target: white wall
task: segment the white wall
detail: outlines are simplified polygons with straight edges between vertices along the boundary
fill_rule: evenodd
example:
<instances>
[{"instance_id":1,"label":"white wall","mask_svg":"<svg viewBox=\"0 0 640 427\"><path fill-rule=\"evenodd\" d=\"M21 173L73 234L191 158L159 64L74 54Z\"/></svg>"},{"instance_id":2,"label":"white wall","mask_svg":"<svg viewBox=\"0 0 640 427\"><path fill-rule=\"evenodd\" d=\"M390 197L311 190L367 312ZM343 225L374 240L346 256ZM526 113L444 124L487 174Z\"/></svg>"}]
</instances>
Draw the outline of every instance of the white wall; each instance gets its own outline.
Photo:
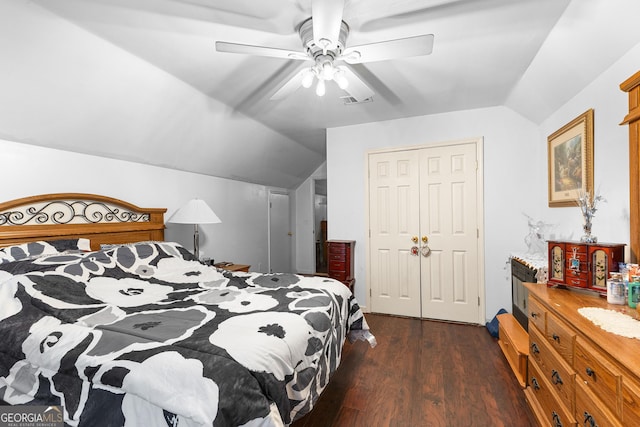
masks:
<instances>
[{"instance_id":1,"label":"white wall","mask_svg":"<svg viewBox=\"0 0 640 427\"><path fill-rule=\"evenodd\" d=\"M114 197L142 207L163 207L168 209L165 220L190 199L196 197L205 200L221 219L223 223L200 226L200 238L201 254L213 258L217 261L231 261L251 265L251 271L267 272L268 246L267 238L268 230L267 214L268 200L268 188L263 186L169 169L40 147L8 141L0 139L0 169L1 173L0 200L5 201L23 197L49 193L68 192L92 193ZM178 241L191 251L193 247L193 227L189 225L167 224L165 239Z\"/></svg>"},{"instance_id":2,"label":"white wall","mask_svg":"<svg viewBox=\"0 0 640 427\"><path fill-rule=\"evenodd\" d=\"M598 210L594 219L592 232L602 242L629 243L629 130L627 125L619 126L628 111L628 94L619 89L620 84L640 69L640 43L586 87L577 95L541 124L542 135L549 135L590 108L594 108L594 187L607 201L598 205ZM556 224L556 237L578 239L582 234L582 216L577 208L548 208L544 198L547 190L546 183L539 182L544 185L543 196L539 203L543 207L542 212L545 221ZM547 160L545 150L538 161L543 165ZM629 256L629 247L625 254Z\"/></svg>"},{"instance_id":3,"label":"white wall","mask_svg":"<svg viewBox=\"0 0 640 427\"><path fill-rule=\"evenodd\" d=\"M608 201L601 204L594 220L593 232L602 242L629 243L628 127L619 125L628 110L627 94L620 91L618 85L640 69L640 43L539 126L525 119L506 107L464 111L338 128L328 130L327 155L328 192L329 196L328 215L330 224L329 238L354 239L358 242L356 248L356 296L361 303L365 302L365 234L365 153L372 149L433 143L479 136L484 137L485 293L487 321L501 308L510 309L510 280L505 264L511 251L525 251L524 236L528 233L526 214L554 225L549 238L579 239L582 233L582 218L577 207L548 208L547 153L547 136L591 107L595 109L594 185Z\"/></svg>"}]
</instances>

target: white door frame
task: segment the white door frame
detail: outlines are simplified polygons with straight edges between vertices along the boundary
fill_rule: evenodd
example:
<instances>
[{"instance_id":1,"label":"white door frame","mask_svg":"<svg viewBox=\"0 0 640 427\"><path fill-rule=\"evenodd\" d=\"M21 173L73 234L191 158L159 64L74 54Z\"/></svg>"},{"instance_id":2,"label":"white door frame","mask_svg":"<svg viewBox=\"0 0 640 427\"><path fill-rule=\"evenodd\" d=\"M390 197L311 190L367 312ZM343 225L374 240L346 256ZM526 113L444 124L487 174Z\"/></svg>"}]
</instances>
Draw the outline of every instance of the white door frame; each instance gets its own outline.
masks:
<instances>
[{"instance_id":1,"label":"white door frame","mask_svg":"<svg viewBox=\"0 0 640 427\"><path fill-rule=\"evenodd\" d=\"M449 146L472 143L476 143L477 173L477 213L478 235L478 293L480 298L477 323L481 325L485 324L486 320L485 270L484 243L484 195L483 190L484 186L483 179L484 174L483 169L484 160L483 157L483 137L476 137L467 139L407 146L392 147L369 151L365 155L364 164L368 166L365 169L365 208L366 228L367 232L365 233L366 251L365 281L366 287L366 305L368 312L371 305L371 266L370 237L369 190L369 171L368 167L370 154L385 153L418 149Z\"/></svg>"}]
</instances>

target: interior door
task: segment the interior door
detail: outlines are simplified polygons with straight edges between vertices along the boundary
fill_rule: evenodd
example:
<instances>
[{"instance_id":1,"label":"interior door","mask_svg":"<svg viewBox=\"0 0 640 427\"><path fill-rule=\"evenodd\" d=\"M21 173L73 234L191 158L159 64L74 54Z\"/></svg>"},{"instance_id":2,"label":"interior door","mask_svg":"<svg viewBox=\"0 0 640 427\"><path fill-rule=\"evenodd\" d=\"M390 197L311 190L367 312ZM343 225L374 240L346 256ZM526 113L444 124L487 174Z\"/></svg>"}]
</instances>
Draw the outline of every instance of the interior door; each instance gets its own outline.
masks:
<instances>
[{"instance_id":1,"label":"interior door","mask_svg":"<svg viewBox=\"0 0 640 427\"><path fill-rule=\"evenodd\" d=\"M418 245L412 239L417 239L419 231L419 154L417 150L408 151L373 154L369 156L370 252L370 300L372 311L379 313L396 314L415 317L421 317L420 282L420 258L411 252L411 248Z\"/></svg>"},{"instance_id":2,"label":"interior door","mask_svg":"<svg viewBox=\"0 0 640 427\"><path fill-rule=\"evenodd\" d=\"M478 178L477 147L476 142L369 154L369 271L370 303L372 312L474 323L478 323L480 307L479 293L480 287L478 208L477 182Z\"/></svg>"},{"instance_id":3,"label":"interior door","mask_svg":"<svg viewBox=\"0 0 640 427\"><path fill-rule=\"evenodd\" d=\"M291 256L292 238L290 216L290 202L288 193L273 192L269 191L269 271L278 273L287 272L291 272Z\"/></svg>"},{"instance_id":4,"label":"interior door","mask_svg":"<svg viewBox=\"0 0 640 427\"><path fill-rule=\"evenodd\" d=\"M471 323L477 323L479 318L478 253L477 194L477 165L475 144L461 144L424 149L420 151L420 224L421 236L426 238L430 252L423 251L426 256L421 255L422 317Z\"/></svg>"}]
</instances>

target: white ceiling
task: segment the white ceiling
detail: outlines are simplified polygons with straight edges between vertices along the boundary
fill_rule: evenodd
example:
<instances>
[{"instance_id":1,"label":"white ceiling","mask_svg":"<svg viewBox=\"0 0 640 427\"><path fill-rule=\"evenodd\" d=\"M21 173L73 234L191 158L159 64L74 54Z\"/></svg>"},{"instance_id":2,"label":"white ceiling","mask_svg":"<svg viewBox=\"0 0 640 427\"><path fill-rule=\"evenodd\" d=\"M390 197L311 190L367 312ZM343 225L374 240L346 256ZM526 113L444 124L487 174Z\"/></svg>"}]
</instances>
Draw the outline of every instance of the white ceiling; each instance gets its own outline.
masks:
<instances>
[{"instance_id":1,"label":"white ceiling","mask_svg":"<svg viewBox=\"0 0 640 427\"><path fill-rule=\"evenodd\" d=\"M343 19L351 27L347 46L431 33L435 36L433 53L427 56L356 65L354 69L375 91L373 103L345 106L339 97L345 94L331 83L324 98L317 97L312 89L300 89L284 100L270 102L269 97L301 66L299 61L216 52L215 40L302 50L296 27L311 15L311 0L33 0L40 6L180 79L208 97L225 104L236 113L250 117L285 136L282 146L271 147L284 158L276 165L264 165L264 152L243 151L243 169L279 169L279 174L238 174L243 179L267 185L293 188L313 172L324 160L326 128L376 121L501 105L506 105L539 124L639 41L640 30L633 29L637 15L624 8L638 9L636 0L346 0ZM168 155L154 163L179 169L190 169L168 150ZM198 164L194 171L228 178L231 172ZM104 145L93 150L98 154L110 155ZM291 140L305 150L290 150ZM193 150L206 150L202 145L194 144ZM92 151L86 144L77 151ZM158 141L140 141L150 146Z\"/></svg>"}]
</instances>

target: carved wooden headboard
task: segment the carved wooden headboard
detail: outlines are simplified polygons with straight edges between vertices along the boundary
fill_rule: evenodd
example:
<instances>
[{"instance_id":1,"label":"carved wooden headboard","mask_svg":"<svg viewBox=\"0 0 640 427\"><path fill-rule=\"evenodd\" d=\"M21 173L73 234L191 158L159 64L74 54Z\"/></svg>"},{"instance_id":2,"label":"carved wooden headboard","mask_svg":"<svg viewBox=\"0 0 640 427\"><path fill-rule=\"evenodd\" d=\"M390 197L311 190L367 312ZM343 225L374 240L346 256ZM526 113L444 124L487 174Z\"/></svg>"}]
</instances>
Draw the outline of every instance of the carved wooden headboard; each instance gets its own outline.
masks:
<instances>
[{"instance_id":1,"label":"carved wooden headboard","mask_svg":"<svg viewBox=\"0 0 640 427\"><path fill-rule=\"evenodd\" d=\"M98 250L101 244L113 244L152 240L164 240L164 208L141 208L134 205L114 198L92 194L74 193L57 193L28 197L0 203L0 247L37 240L52 240L82 238L90 238L92 250Z\"/></svg>"}]
</instances>

